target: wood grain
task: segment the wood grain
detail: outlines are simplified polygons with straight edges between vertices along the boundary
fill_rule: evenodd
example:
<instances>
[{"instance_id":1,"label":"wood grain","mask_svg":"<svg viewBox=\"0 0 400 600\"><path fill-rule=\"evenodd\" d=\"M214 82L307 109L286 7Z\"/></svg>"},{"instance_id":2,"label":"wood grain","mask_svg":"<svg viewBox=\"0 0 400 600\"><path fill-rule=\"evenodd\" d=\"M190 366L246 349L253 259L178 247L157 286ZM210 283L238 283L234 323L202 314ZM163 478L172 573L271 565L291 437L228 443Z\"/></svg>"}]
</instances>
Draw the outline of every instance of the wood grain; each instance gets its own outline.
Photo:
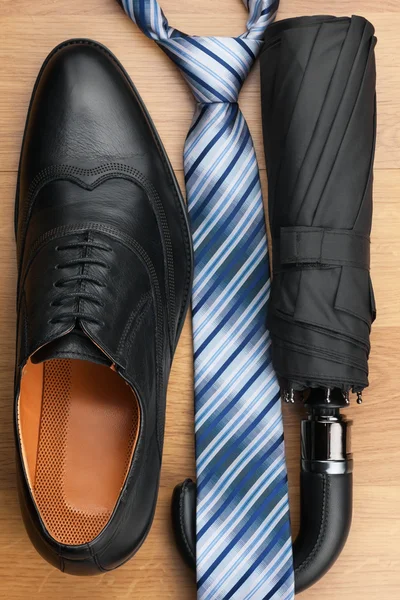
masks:
<instances>
[{"instance_id":1,"label":"wood grain","mask_svg":"<svg viewBox=\"0 0 400 600\"><path fill-rule=\"evenodd\" d=\"M32 87L41 64L55 44L72 37L89 37L108 45L126 67L142 95L155 121L182 185L182 146L192 117L193 101L176 69L156 46L142 35L120 10L115 0L1 0L0 17L0 259L0 598L6 600L129 600L194 600L196 595L192 575L182 563L174 545L170 522L170 499L173 486L185 476L194 476L191 322L186 323L174 362L169 386L165 449L159 501L154 525L146 542L135 558L117 571L94 578L76 578L59 573L40 558L28 540L20 517L16 492L12 424L12 404L15 327L15 296L16 274L13 232L13 209L17 165L23 128ZM375 204L372 253L372 270L379 314L373 328L370 384L363 407L353 406L347 413L354 420L353 445L355 458L354 519L349 541L336 565L324 579L302 595L303 599L352 600L397 600L400 596L400 454L399 431L400 289L400 54L399 50L400 6L397 0L339 0L325 5L318 0L282 0L279 18L321 13L362 14L373 22L377 30L378 102L379 125L375 177ZM246 13L238 0L162 0L163 8L174 25L189 32L232 35L242 31ZM299 435L300 408L285 407L285 425L289 472L293 533L298 529ZM266 184L261 134L258 72L256 67L247 81L241 96L241 103L254 137L265 188Z\"/></svg>"}]
</instances>

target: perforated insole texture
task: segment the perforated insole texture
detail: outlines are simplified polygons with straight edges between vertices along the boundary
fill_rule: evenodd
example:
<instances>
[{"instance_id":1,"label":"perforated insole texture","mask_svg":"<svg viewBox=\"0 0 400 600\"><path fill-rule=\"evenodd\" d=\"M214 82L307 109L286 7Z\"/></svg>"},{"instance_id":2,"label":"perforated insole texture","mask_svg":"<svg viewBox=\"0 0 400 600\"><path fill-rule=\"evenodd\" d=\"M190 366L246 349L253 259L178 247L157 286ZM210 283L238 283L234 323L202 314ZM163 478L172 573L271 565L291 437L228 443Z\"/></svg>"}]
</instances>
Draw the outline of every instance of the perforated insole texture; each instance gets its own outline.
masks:
<instances>
[{"instance_id":1,"label":"perforated insole texture","mask_svg":"<svg viewBox=\"0 0 400 600\"><path fill-rule=\"evenodd\" d=\"M139 406L133 391L120 376L108 367L78 360L54 359L38 365L28 364L21 389L20 402L20 432L24 448L24 427L27 434L34 421L24 410L24 391L29 385L29 378L42 377L42 385L35 385L32 389L42 390L41 411L36 439L37 451L35 464L28 465L33 493L41 517L47 529L54 539L63 544L82 544L93 540L107 524L120 494L129 468L136 443L139 429ZM31 445L36 435L26 435L26 443ZM25 448L25 456L34 456L32 448Z\"/></svg>"}]
</instances>

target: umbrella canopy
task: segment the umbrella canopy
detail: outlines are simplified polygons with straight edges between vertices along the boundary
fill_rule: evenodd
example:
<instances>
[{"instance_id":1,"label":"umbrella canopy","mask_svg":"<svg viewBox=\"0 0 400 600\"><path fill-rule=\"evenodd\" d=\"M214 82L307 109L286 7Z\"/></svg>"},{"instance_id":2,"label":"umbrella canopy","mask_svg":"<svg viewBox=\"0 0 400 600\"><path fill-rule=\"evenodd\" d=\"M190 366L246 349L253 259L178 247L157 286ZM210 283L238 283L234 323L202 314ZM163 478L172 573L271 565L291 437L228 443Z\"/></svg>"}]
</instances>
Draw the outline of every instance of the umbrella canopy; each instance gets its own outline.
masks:
<instances>
[{"instance_id":1,"label":"umbrella canopy","mask_svg":"<svg viewBox=\"0 0 400 600\"><path fill-rule=\"evenodd\" d=\"M273 278L268 318L271 335L274 367L284 387L296 390L319 387L358 392L368 385L368 364L370 327L375 315L375 305L369 271L370 259L370 234L372 215L372 173L376 128L374 27L362 17L342 18L319 16L285 20L269 26L261 59L263 126L269 185L269 216L272 239Z\"/></svg>"}]
</instances>

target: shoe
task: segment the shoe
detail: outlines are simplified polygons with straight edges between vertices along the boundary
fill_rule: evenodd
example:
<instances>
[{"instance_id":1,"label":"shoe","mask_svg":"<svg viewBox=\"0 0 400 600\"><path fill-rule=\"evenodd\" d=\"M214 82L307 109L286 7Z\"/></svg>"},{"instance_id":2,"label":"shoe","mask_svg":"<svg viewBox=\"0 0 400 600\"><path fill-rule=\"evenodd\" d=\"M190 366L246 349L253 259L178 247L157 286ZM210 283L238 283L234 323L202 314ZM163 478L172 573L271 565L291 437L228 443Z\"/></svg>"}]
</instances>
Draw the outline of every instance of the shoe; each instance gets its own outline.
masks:
<instances>
[{"instance_id":1,"label":"shoe","mask_svg":"<svg viewBox=\"0 0 400 600\"><path fill-rule=\"evenodd\" d=\"M18 486L22 513L28 534L39 553L52 565L70 574L91 575L114 569L130 558L142 544L151 526L158 490L164 430L166 390L172 359L188 307L192 276L192 250L185 206L167 156L141 99L120 63L104 46L89 40L70 40L58 46L45 61L34 88L22 148L17 190L15 219L19 278L18 287L17 355L15 377L15 421Z\"/></svg>"}]
</instances>

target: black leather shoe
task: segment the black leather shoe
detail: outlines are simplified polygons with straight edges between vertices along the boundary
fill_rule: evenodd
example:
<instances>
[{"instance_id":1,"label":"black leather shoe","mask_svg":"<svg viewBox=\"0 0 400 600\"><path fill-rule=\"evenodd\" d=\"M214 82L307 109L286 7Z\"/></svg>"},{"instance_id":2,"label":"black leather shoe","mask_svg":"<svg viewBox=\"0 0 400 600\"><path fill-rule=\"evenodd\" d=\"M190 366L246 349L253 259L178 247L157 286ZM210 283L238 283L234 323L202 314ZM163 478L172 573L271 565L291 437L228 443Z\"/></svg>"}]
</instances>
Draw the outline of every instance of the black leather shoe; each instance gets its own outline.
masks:
<instances>
[{"instance_id":1,"label":"black leather shoe","mask_svg":"<svg viewBox=\"0 0 400 600\"><path fill-rule=\"evenodd\" d=\"M66 573L91 575L116 568L132 556L144 541L151 525L157 496L163 441L166 389L172 360L188 306L192 274L192 251L185 207L170 164L155 129L134 86L118 61L104 46L88 40L72 40L59 45L46 60L35 85L24 136L16 201L16 232L19 269L15 421L18 481L21 507L27 530L35 547L46 560Z\"/></svg>"}]
</instances>

